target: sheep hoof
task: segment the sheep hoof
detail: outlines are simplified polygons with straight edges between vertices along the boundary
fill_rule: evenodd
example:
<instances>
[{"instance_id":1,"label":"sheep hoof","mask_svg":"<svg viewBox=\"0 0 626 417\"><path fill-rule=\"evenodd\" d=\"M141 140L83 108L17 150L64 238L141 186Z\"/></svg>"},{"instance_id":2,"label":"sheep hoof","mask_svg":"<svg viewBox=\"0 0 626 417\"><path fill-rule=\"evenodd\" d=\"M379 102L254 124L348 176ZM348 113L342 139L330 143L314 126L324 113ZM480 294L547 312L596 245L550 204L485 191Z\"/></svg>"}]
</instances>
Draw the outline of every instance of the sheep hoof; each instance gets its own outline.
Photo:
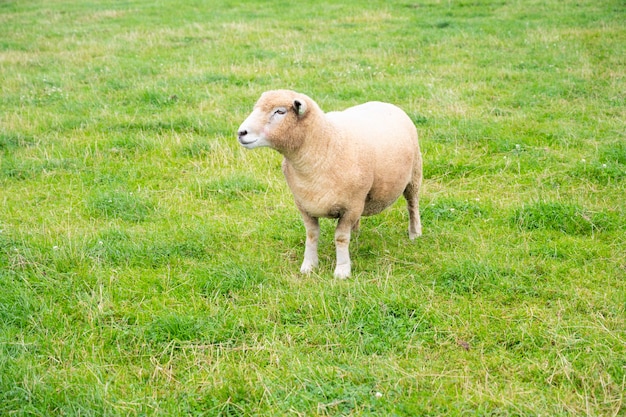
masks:
<instances>
[{"instance_id":1,"label":"sheep hoof","mask_svg":"<svg viewBox=\"0 0 626 417\"><path fill-rule=\"evenodd\" d=\"M335 270L334 273L334 277L338 279L345 279L349 277L350 277L351 272L350 267L350 265L338 265Z\"/></svg>"},{"instance_id":2,"label":"sheep hoof","mask_svg":"<svg viewBox=\"0 0 626 417\"><path fill-rule=\"evenodd\" d=\"M422 231L420 227L418 230L414 231L409 230L409 239L412 240L413 240L421 236L422 236Z\"/></svg>"},{"instance_id":3,"label":"sheep hoof","mask_svg":"<svg viewBox=\"0 0 626 417\"><path fill-rule=\"evenodd\" d=\"M317 264L305 261L302 265L300 269L300 272L303 274L309 274L315 269L316 265Z\"/></svg>"}]
</instances>

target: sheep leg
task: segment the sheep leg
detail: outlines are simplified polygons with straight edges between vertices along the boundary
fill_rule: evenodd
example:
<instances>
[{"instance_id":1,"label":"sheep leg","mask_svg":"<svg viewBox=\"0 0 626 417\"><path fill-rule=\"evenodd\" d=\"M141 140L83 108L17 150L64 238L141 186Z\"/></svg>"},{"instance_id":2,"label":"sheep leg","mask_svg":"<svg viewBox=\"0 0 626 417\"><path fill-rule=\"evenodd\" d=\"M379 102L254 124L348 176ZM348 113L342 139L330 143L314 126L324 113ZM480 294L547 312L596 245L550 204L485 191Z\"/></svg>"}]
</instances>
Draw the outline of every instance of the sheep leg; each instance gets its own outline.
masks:
<instances>
[{"instance_id":1,"label":"sheep leg","mask_svg":"<svg viewBox=\"0 0 626 417\"><path fill-rule=\"evenodd\" d=\"M409 214L409 238L412 240L422 235L422 228L419 210L419 181L417 184L409 183L404 192L404 196L406 200Z\"/></svg>"},{"instance_id":2,"label":"sheep leg","mask_svg":"<svg viewBox=\"0 0 626 417\"><path fill-rule=\"evenodd\" d=\"M360 219L360 214L353 216L346 213L339 218L335 233L336 259L337 263L334 273L335 278L344 279L349 277L351 273L351 264L349 250L351 231Z\"/></svg>"},{"instance_id":3,"label":"sheep leg","mask_svg":"<svg viewBox=\"0 0 626 417\"><path fill-rule=\"evenodd\" d=\"M306 231L306 238L304 258L301 268L301 273L308 274L318 265L318 241L320 233L319 219L312 217L302 211L302 216Z\"/></svg>"}]
</instances>

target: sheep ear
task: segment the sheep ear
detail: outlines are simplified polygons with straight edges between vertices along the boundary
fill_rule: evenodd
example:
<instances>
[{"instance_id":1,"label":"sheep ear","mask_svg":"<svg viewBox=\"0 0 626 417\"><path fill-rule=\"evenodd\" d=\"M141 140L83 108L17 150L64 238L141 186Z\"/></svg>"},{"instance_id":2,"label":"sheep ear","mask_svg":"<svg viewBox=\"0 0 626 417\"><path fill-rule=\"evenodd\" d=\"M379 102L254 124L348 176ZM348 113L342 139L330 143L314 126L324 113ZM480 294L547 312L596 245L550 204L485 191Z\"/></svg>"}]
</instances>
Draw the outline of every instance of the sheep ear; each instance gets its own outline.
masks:
<instances>
[{"instance_id":1,"label":"sheep ear","mask_svg":"<svg viewBox=\"0 0 626 417\"><path fill-rule=\"evenodd\" d=\"M293 101L293 106L295 110L295 111L298 116L300 116L304 115L307 109L306 103L301 100L297 99Z\"/></svg>"}]
</instances>

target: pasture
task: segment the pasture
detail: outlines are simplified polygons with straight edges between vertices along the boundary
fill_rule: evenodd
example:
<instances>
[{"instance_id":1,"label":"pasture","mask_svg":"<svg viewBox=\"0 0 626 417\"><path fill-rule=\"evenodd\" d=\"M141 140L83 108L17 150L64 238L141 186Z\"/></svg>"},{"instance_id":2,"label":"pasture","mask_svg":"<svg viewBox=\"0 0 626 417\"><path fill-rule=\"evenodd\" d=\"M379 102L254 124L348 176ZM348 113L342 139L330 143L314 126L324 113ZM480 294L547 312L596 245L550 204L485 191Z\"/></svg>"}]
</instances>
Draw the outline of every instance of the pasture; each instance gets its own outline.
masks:
<instances>
[{"instance_id":1,"label":"pasture","mask_svg":"<svg viewBox=\"0 0 626 417\"><path fill-rule=\"evenodd\" d=\"M285 416L456 416L617 416L626 414L626 5L623 0L440 0L252 2L109 0L99 2L4 0L0 8L0 416ZM378 216L362 219L360 232L351 242L353 277L334 280L334 221L322 220L319 269L309 276L300 276L305 230L280 170L281 156L268 148L248 152L237 143L235 131L263 90L289 88L308 94L327 112L372 100L390 101L407 111L418 129L425 166L421 205L424 235L412 243L407 236L407 215L403 199Z\"/></svg>"}]
</instances>

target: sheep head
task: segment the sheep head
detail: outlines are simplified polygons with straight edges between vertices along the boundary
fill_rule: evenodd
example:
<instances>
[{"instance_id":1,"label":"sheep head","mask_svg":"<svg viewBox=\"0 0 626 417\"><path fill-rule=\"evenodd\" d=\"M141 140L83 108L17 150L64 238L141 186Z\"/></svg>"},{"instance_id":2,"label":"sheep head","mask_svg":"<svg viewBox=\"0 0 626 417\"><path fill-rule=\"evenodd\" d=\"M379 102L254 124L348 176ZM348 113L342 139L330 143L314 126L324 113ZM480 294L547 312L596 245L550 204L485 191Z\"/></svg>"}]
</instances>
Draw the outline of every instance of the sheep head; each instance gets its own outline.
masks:
<instances>
[{"instance_id":1,"label":"sheep head","mask_svg":"<svg viewBox=\"0 0 626 417\"><path fill-rule=\"evenodd\" d=\"M263 93L255 105L252 112L241 125L238 130L238 139L240 144L249 149L260 147L269 147L283 153L296 149L300 146L305 136L301 127L305 124L312 110L316 105L308 96L289 90L276 90Z\"/></svg>"}]
</instances>

